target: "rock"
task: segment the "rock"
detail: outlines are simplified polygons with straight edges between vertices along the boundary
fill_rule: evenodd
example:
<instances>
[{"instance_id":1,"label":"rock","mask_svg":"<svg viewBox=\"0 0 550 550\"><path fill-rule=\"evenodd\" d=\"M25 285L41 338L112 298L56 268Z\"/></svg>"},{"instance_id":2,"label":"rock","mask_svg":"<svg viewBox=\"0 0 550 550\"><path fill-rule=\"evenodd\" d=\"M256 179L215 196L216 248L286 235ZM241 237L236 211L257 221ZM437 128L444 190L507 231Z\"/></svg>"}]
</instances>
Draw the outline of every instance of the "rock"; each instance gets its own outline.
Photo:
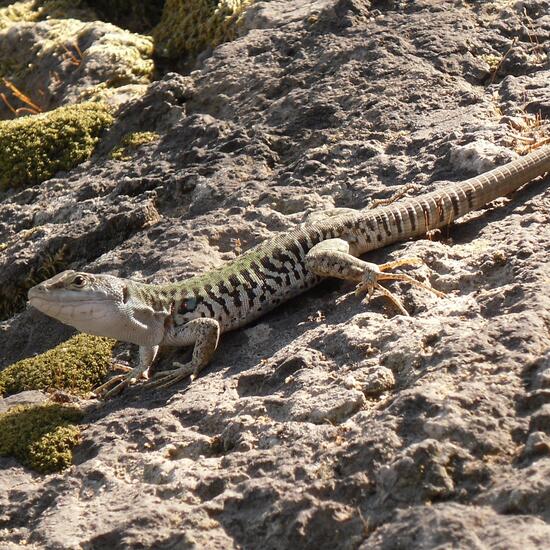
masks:
<instances>
[{"instance_id":1,"label":"rock","mask_svg":"<svg viewBox=\"0 0 550 550\"><path fill-rule=\"evenodd\" d=\"M426 239L405 242L368 254L369 261L381 263L407 257L421 257L424 265L402 269L447 294L442 299L401 282L389 284L412 315L403 317L378 295L364 305L351 284L328 281L241 330L223 336L215 358L196 381L153 392L137 384L110 402L87 402L72 466L58 474L40 475L20 465L13 457L0 457L0 546L45 548L365 548L547 548L550 503L549 406L550 293L549 288L550 198L547 179L543 178ZM216 267L269 237L305 222L312 211L364 207L414 182L418 193L438 188L442 181L458 181L511 159L525 136L531 139L536 113L548 111L548 0L501 2L323 0L251 3L240 15L241 24L231 40L193 56L159 63L149 85L150 38L121 29L125 16L105 14L107 3L87 2L69 17L30 15L24 6L1 2L0 50L13 51L12 35L40 53L52 29L66 29L68 38L84 36L89 60L71 74L70 57L60 61L65 83L44 91L52 107L103 87L111 75L146 92L135 96L121 85L113 88L125 98L90 159L40 182L0 190L0 368L55 347L73 332L24 305L28 285L66 268L113 274L147 282L173 281ZM35 69L16 82L22 90L52 66L56 54L39 53ZM186 350L163 350L157 369L186 359ZM114 357L135 361L135 349L120 344ZM109 41L118 44L121 61L106 61ZM99 13L111 23L93 21Z\"/></svg>"},{"instance_id":2,"label":"rock","mask_svg":"<svg viewBox=\"0 0 550 550\"><path fill-rule=\"evenodd\" d=\"M13 395L4 398L0 398L0 413L5 412L11 408L21 405L36 405L44 403L47 399L47 396L42 391L34 390L29 390L27 391L23 391Z\"/></svg>"},{"instance_id":3,"label":"rock","mask_svg":"<svg viewBox=\"0 0 550 550\"><path fill-rule=\"evenodd\" d=\"M20 3L0 9L0 22L4 13L14 9L17 4L28 9L21 12L22 21L12 22L4 27L0 23L0 91L4 93L5 100L0 103L0 120L11 115L10 110L17 110L18 114L47 111L66 104L78 101L102 99L117 107L129 98L138 97L145 91L145 85L151 81L154 66L152 58L153 42L150 37L131 33L108 23L94 21L95 13L91 9L77 11L67 6L54 11L45 9L33 11L32 2Z\"/></svg>"}]
</instances>

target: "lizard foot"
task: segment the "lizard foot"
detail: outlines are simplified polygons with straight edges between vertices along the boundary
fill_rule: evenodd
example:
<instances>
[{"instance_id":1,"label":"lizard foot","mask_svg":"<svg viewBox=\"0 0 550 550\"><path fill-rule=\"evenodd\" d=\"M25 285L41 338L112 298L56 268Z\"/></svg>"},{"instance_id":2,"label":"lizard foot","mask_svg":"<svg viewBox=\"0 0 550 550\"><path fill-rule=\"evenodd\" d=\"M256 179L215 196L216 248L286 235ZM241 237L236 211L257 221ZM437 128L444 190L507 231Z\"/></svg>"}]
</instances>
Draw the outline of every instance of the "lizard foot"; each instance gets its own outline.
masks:
<instances>
[{"instance_id":1,"label":"lizard foot","mask_svg":"<svg viewBox=\"0 0 550 550\"><path fill-rule=\"evenodd\" d=\"M433 293L439 297L445 296L445 294L405 274L398 274L386 273L386 271L404 265L418 265L423 263L421 259L417 258L405 258L400 260L384 263L379 266L372 263L367 263L362 281L357 286L355 292L357 296L365 291L367 295L366 302L371 298L375 290L378 290L391 301L402 314L408 316L409 314L399 299L391 292L380 284L380 281L387 280L399 280L404 281L412 285L421 287Z\"/></svg>"},{"instance_id":2,"label":"lizard foot","mask_svg":"<svg viewBox=\"0 0 550 550\"><path fill-rule=\"evenodd\" d=\"M117 375L112 378L94 390L93 389L93 394L97 397L104 399L108 399L121 393L125 389L136 382L139 378L147 378L146 374L143 371L135 372L134 369L128 369L131 371L126 374Z\"/></svg>"},{"instance_id":3,"label":"lizard foot","mask_svg":"<svg viewBox=\"0 0 550 550\"><path fill-rule=\"evenodd\" d=\"M190 377L190 381L192 381L196 378L195 367L191 362L184 364L175 361L173 364L177 368L156 373L152 377L146 384L149 387L160 389L169 387L185 378Z\"/></svg>"},{"instance_id":4,"label":"lizard foot","mask_svg":"<svg viewBox=\"0 0 550 550\"><path fill-rule=\"evenodd\" d=\"M149 369L157 354L159 346L146 347L144 346L139 349L140 362L133 368L118 364L120 370L127 373L115 376L94 390L94 394L103 399L107 399L120 393L129 386L142 379L147 380Z\"/></svg>"}]
</instances>

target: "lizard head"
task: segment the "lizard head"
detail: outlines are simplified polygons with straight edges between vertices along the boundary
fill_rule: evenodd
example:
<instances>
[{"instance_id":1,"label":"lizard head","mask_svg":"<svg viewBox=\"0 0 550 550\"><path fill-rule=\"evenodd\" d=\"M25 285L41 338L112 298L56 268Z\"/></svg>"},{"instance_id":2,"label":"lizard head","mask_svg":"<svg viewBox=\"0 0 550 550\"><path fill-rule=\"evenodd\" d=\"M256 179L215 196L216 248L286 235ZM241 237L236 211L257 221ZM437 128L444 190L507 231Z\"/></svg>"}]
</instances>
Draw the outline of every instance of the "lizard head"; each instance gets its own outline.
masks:
<instances>
[{"instance_id":1,"label":"lizard head","mask_svg":"<svg viewBox=\"0 0 550 550\"><path fill-rule=\"evenodd\" d=\"M84 332L105 336L110 324L116 320L125 300L126 286L124 280L108 275L99 275L69 270L61 273L31 288L28 293L29 303L43 313Z\"/></svg>"}]
</instances>

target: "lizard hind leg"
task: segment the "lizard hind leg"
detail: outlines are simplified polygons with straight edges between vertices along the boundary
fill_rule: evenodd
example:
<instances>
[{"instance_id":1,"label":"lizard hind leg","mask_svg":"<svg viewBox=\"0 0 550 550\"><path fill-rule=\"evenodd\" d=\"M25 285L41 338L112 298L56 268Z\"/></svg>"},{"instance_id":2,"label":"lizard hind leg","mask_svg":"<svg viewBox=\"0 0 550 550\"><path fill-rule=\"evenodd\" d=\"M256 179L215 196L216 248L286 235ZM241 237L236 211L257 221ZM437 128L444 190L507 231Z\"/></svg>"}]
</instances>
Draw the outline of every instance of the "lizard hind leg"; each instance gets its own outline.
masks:
<instances>
[{"instance_id":1,"label":"lizard hind leg","mask_svg":"<svg viewBox=\"0 0 550 550\"><path fill-rule=\"evenodd\" d=\"M357 282L356 294L366 292L368 301L373 295L376 290L380 292L394 304L401 314L409 315L402 303L394 294L379 283L384 280L399 280L404 281L414 286L418 286L435 294L441 298L444 294L421 282L405 274L386 273L389 270L404 265L417 265L423 263L419 258L406 258L379 265L364 261L353 255L353 246L343 239L328 239L313 247L306 256L306 268L320 276L337 278Z\"/></svg>"}]
</instances>

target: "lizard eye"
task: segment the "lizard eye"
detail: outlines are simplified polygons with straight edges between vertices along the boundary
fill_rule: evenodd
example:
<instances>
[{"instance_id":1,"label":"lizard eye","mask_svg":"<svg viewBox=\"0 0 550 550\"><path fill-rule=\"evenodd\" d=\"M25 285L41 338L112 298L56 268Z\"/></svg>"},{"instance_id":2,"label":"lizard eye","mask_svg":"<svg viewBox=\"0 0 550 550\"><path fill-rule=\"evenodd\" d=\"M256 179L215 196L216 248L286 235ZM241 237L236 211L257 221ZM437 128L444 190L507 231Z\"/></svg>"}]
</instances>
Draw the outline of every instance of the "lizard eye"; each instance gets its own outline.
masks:
<instances>
[{"instance_id":1,"label":"lizard eye","mask_svg":"<svg viewBox=\"0 0 550 550\"><path fill-rule=\"evenodd\" d=\"M76 276L75 276L72 282L72 284L78 287L80 287L84 286L85 282L85 278L83 276L79 275L78 275Z\"/></svg>"}]
</instances>

